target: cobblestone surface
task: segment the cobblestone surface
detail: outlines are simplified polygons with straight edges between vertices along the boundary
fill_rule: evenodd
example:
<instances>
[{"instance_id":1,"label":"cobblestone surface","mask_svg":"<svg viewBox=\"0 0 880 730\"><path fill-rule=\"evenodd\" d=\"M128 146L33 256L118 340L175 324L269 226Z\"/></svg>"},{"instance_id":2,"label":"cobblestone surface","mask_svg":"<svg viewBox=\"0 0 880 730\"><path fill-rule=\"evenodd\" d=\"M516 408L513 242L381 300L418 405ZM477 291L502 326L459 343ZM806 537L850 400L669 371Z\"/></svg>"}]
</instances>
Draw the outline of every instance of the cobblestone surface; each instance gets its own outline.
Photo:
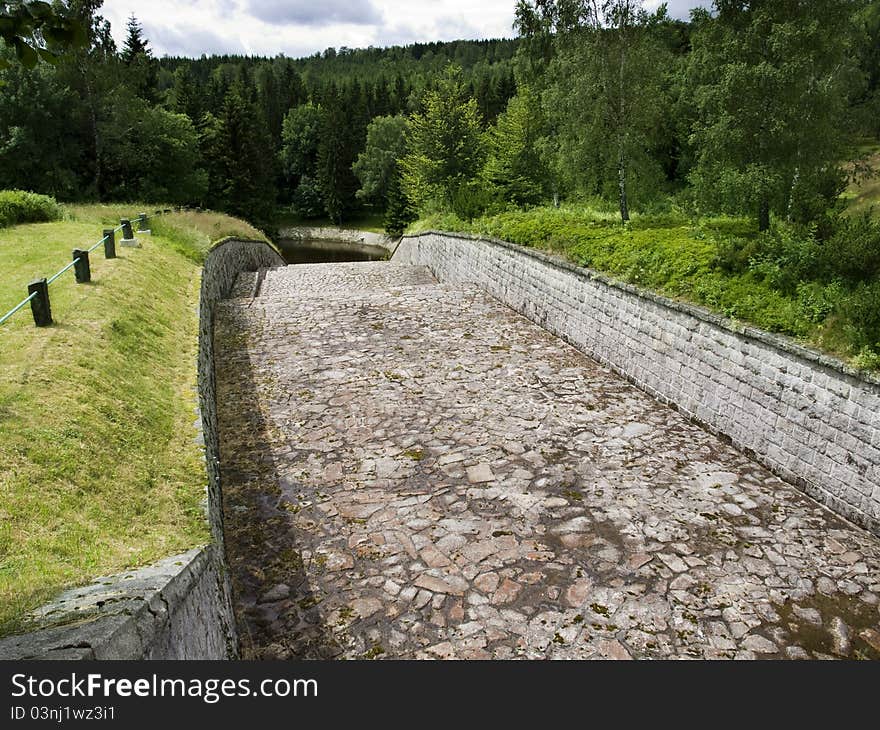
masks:
<instances>
[{"instance_id":1,"label":"cobblestone surface","mask_svg":"<svg viewBox=\"0 0 880 730\"><path fill-rule=\"evenodd\" d=\"M434 284L424 268L369 264L296 266L269 272L257 299L223 303L217 312L215 341L226 537L244 657L261 658L769 658L880 657L880 540L839 518L729 446L474 288Z\"/></svg>"}]
</instances>

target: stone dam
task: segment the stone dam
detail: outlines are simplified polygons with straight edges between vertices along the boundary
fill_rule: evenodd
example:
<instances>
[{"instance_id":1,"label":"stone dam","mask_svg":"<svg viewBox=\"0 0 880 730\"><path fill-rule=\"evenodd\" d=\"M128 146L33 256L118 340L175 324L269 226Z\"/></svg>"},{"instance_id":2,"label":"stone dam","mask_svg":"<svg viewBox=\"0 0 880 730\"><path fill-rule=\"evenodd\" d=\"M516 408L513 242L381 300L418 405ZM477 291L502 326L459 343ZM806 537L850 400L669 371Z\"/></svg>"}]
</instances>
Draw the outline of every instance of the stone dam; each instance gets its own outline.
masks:
<instances>
[{"instance_id":1,"label":"stone dam","mask_svg":"<svg viewBox=\"0 0 880 730\"><path fill-rule=\"evenodd\" d=\"M814 458L816 473L836 474L842 488L724 428L723 414L737 409L733 397L717 409L723 420L714 423L603 359L600 352L568 343L525 303L518 313L492 288L448 273L453 264L432 262L418 239L404 240L391 262L304 264L241 273L230 293L214 309L214 363L223 525L242 658L494 658L880 658L880 540L876 535L876 423L852 419L848 431L866 434L867 444L831 467ZM873 404L875 385L847 380L847 399ZM799 367L826 371L795 353L781 353ZM813 451L834 457L835 438ZM598 323L580 318L576 326L598 331ZM508 270L530 275L520 260ZM632 314L621 304L621 321Z\"/></svg>"}]
</instances>

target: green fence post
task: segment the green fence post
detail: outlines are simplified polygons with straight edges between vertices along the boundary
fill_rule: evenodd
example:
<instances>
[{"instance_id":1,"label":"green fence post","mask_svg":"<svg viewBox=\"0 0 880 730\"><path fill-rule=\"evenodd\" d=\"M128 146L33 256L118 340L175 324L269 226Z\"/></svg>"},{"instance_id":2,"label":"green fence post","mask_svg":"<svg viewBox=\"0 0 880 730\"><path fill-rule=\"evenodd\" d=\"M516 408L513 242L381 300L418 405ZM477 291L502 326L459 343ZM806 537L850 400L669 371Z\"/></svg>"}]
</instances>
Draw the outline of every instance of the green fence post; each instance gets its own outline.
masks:
<instances>
[{"instance_id":1,"label":"green fence post","mask_svg":"<svg viewBox=\"0 0 880 730\"><path fill-rule=\"evenodd\" d=\"M116 258L115 237L115 231L112 229L103 229L103 231L105 259L111 259Z\"/></svg>"},{"instance_id":2,"label":"green fence post","mask_svg":"<svg viewBox=\"0 0 880 730\"><path fill-rule=\"evenodd\" d=\"M138 215L138 232L148 232L147 223L147 214L143 212Z\"/></svg>"},{"instance_id":3,"label":"green fence post","mask_svg":"<svg viewBox=\"0 0 880 730\"><path fill-rule=\"evenodd\" d=\"M73 252L75 278L77 283L89 283L91 280L89 254L87 250L74 249Z\"/></svg>"},{"instance_id":4,"label":"green fence post","mask_svg":"<svg viewBox=\"0 0 880 730\"><path fill-rule=\"evenodd\" d=\"M52 325L53 323L49 298L47 278L42 278L31 282L28 286L28 295L36 294L30 303L35 324L38 328Z\"/></svg>"}]
</instances>

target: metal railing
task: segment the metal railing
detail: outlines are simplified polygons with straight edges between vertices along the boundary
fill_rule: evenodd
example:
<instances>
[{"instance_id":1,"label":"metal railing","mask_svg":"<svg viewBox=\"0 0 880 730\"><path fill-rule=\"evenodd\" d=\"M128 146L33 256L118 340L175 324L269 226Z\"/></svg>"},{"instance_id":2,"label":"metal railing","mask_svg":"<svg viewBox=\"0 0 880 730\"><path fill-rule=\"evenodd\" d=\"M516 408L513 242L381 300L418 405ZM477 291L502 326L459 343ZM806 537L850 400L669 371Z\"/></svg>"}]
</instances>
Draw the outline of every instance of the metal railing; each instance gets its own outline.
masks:
<instances>
[{"instance_id":1,"label":"metal railing","mask_svg":"<svg viewBox=\"0 0 880 730\"><path fill-rule=\"evenodd\" d=\"M21 309L35 298L37 294L34 292L29 295L29 296L0 318L0 324L3 324Z\"/></svg>"},{"instance_id":2,"label":"metal railing","mask_svg":"<svg viewBox=\"0 0 880 730\"><path fill-rule=\"evenodd\" d=\"M87 249L74 249L72 261L50 277L35 280L28 285L28 296L0 317L1 326L30 303L35 325L39 327L53 324L48 287L73 268L77 284L91 282L91 268L89 255L103 244L105 251L105 259L116 259L115 238L117 232L123 232L122 246L131 241L136 241L134 233L149 233L146 224L151 218L174 212L182 212L189 209L187 207L157 210L151 215L142 212L134 219L120 219L120 225L113 229L105 229L103 237ZM138 226L137 231L133 229L132 222L136 222Z\"/></svg>"}]
</instances>

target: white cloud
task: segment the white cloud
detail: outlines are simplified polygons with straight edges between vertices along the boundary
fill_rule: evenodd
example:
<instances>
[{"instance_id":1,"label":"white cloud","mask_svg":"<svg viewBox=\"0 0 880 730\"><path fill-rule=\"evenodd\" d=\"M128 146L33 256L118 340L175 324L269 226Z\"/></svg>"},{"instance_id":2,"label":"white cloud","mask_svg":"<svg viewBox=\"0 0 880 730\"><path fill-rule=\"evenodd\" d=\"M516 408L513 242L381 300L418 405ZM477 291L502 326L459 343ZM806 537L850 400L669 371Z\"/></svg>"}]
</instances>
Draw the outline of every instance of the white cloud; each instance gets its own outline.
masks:
<instances>
[{"instance_id":1,"label":"white cloud","mask_svg":"<svg viewBox=\"0 0 880 730\"><path fill-rule=\"evenodd\" d=\"M106 0L101 12L112 23L114 35L119 43L123 42L127 17L133 13L143 25L155 54L199 56L203 53L240 53L271 56L282 54L292 57L307 56L331 46L354 48L457 39L512 37L515 0L189 0L185 3L178 0ZM709 0L670 0L670 15L686 18L690 8ZM648 0L647 6L656 8L660 0Z\"/></svg>"},{"instance_id":2,"label":"white cloud","mask_svg":"<svg viewBox=\"0 0 880 730\"><path fill-rule=\"evenodd\" d=\"M371 0L323 0L319 3L309 0L249 0L243 10L253 17L270 25L290 25L323 26L339 24L372 25L380 24L382 20L381 13Z\"/></svg>"}]
</instances>

